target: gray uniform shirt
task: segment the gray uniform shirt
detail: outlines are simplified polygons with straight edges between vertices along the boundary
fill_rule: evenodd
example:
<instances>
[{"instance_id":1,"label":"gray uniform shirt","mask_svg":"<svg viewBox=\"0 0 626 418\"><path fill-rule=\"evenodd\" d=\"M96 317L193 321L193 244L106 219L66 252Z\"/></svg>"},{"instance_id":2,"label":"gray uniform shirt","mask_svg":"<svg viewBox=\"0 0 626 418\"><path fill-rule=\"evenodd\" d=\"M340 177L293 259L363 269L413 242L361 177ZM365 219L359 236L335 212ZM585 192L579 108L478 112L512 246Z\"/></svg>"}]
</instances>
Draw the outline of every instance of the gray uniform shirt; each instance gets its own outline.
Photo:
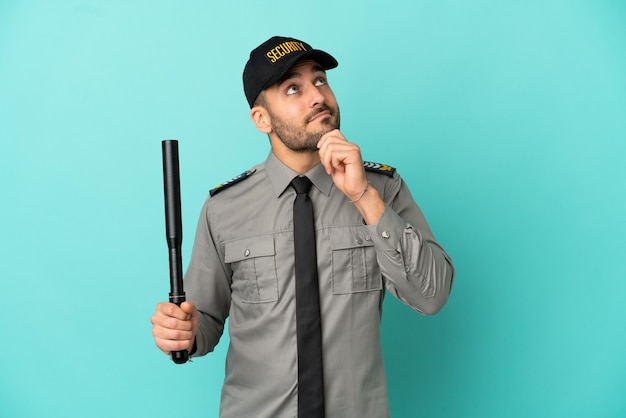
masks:
<instances>
[{"instance_id":1,"label":"gray uniform shirt","mask_svg":"<svg viewBox=\"0 0 626 418\"><path fill-rule=\"evenodd\" d=\"M254 167L250 176L207 199L201 213L190 263L184 281L187 297L199 309L199 325L196 355L203 355L213 350L221 336L227 316L230 339L219 415L224 418L263 417L296 417L298 395L292 205L296 194L289 184L296 175L271 153L264 163ZM367 172L368 180L386 202L386 209L377 225L364 225L361 215L342 192L336 188L322 166L318 165L306 174L313 183L310 195L314 205L322 330L326 416L330 418L381 418L389 415L380 333L383 296L386 290L417 311L426 314L436 313L448 299L453 277L452 262L436 242L421 212L398 174L389 175Z\"/></svg>"}]
</instances>

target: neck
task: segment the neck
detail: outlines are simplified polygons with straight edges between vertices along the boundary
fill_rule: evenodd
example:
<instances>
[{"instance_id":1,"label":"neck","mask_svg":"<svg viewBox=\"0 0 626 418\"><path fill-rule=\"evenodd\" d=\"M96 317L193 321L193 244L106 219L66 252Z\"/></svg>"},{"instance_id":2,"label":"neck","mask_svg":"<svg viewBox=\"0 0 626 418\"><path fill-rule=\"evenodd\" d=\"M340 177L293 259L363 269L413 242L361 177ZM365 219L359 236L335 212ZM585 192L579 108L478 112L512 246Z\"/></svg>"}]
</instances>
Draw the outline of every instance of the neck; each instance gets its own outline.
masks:
<instances>
[{"instance_id":1,"label":"neck","mask_svg":"<svg viewBox=\"0 0 626 418\"><path fill-rule=\"evenodd\" d=\"M286 166L299 174L304 174L320 163L319 151L314 151L296 152L288 148L278 140L279 141L272 141L272 151L277 158Z\"/></svg>"}]
</instances>

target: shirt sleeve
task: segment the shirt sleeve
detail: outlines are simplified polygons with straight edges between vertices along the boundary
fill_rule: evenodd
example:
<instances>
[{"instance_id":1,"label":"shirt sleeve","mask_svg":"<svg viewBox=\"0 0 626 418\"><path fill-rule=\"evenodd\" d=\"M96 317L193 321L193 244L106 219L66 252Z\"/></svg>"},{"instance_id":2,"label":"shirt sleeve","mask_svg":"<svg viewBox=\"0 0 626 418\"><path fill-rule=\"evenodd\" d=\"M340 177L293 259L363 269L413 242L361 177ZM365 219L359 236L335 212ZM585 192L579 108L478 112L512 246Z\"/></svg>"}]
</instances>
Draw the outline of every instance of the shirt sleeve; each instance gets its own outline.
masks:
<instances>
[{"instance_id":1,"label":"shirt sleeve","mask_svg":"<svg viewBox=\"0 0 626 418\"><path fill-rule=\"evenodd\" d=\"M192 355L201 356L211 352L220 340L231 304L230 281L231 274L228 267L224 262L214 238L210 220L211 213L208 198L202 209L196 232L191 259L184 278L184 285L187 299L194 303L198 311L199 328L196 337L196 350Z\"/></svg>"},{"instance_id":2,"label":"shirt sleeve","mask_svg":"<svg viewBox=\"0 0 626 418\"><path fill-rule=\"evenodd\" d=\"M407 187L398 175L394 174L393 182L378 189L385 202L386 207L378 223L367 227L373 240L386 289L401 301L420 313L428 315L437 313L445 304L450 293L454 275L454 269L451 259L435 239L421 211L413 199Z\"/></svg>"}]
</instances>

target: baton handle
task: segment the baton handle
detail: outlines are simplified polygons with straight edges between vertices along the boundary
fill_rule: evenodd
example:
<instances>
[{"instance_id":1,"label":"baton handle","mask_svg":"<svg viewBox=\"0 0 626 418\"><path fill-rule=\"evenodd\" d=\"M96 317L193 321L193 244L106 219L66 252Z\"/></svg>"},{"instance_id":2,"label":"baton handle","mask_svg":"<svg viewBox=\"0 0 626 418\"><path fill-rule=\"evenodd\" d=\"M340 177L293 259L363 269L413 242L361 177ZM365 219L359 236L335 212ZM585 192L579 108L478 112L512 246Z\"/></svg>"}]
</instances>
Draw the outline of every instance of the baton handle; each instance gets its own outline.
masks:
<instances>
[{"instance_id":1,"label":"baton handle","mask_svg":"<svg viewBox=\"0 0 626 418\"><path fill-rule=\"evenodd\" d=\"M178 140L163 140L162 145L164 186L165 208L166 238L169 250L170 290L169 297L169 301L179 306L186 300L183 288L183 271L181 257L182 233L181 206L180 183L178 148ZM188 361L188 350L182 350L171 352L172 360L177 364L182 364Z\"/></svg>"}]
</instances>

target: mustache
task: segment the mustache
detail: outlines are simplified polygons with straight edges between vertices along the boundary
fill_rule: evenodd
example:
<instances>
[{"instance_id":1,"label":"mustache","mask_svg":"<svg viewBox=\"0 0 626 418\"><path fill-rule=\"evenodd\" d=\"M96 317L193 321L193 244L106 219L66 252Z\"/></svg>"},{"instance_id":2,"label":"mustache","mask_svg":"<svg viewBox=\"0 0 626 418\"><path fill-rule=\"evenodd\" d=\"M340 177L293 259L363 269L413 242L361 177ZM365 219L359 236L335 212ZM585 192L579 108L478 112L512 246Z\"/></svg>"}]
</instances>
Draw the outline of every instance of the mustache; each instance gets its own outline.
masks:
<instances>
[{"instance_id":1,"label":"mustache","mask_svg":"<svg viewBox=\"0 0 626 418\"><path fill-rule=\"evenodd\" d=\"M327 111L329 112L330 116L333 116L334 114L331 108L326 105L323 105L318 108L314 110L309 114L307 115L307 119L305 120L309 121L315 117L317 115L322 112Z\"/></svg>"}]
</instances>

